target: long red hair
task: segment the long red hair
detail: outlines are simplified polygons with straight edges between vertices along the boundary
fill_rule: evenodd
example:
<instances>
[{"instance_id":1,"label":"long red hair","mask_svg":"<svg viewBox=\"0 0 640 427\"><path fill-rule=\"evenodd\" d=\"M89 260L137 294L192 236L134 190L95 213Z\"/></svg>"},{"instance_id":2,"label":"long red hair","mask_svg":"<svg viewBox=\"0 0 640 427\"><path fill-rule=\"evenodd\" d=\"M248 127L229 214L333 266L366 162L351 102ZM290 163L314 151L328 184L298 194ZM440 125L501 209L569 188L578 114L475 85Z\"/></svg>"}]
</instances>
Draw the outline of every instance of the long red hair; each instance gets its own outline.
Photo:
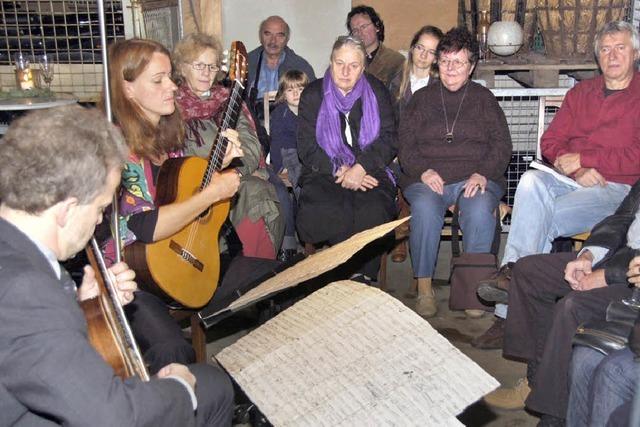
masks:
<instances>
[{"instance_id":1,"label":"long red hair","mask_svg":"<svg viewBox=\"0 0 640 427\"><path fill-rule=\"evenodd\" d=\"M137 103L125 95L124 81L132 82L136 80L149 64L154 53L160 53L170 58L170 53L163 45L152 40L140 39L130 39L116 42L109 47L109 80L111 92L111 102L114 121L119 125L132 152L139 156L146 158L157 158L168 152L182 148L184 135L182 120L177 109L170 115L160 117L160 122L156 125L150 121Z\"/></svg>"}]
</instances>

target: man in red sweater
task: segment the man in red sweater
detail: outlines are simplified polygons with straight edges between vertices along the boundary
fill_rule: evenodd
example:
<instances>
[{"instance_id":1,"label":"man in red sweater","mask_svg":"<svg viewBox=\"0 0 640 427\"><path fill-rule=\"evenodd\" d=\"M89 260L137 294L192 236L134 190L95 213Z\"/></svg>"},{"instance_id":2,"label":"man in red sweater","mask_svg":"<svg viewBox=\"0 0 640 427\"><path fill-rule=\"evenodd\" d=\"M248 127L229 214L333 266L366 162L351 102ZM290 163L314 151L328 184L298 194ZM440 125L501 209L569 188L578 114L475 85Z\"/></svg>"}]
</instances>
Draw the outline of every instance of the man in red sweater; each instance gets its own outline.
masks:
<instances>
[{"instance_id":1,"label":"man in red sweater","mask_svg":"<svg viewBox=\"0 0 640 427\"><path fill-rule=\"evenodd\" d=\"M638 31L626 22L614 21L606 25L596 36L595 53L603 75L579 83L568 92L561 107L541 139L541 152L546 161L554 165L560 173L576 180L576 186L563 183L551 174L537 170L529 170L522 177L516 190L511 225L500 270L496 276L480 283L478 293L483 299L496 302L496 322L487 332L474 340L473 345L479 348L501 348L506 312L507 293L513 264L522 257L540 253L549 253L553 239L587 232L602 219L613 213L640 175L640 77L635 66L640 56Z\"/></svg>"},{"instance_id":2,"label":"man in red sweater","mask_svg":"<svg viewBox=\"0 0 640 427\"><path fill-rule=\"evenodd\" d=\"M580 185L574 186L562 182L551 174L537 170L527 172L521 180L516 193L513 219L500 274L493 280L485 281L477 291L483 298L513 304L507 321L498 320L492 329L497 337L506 324L504 354L525 359L529 362L527 378L514 389L500 389L484 399L493 406L512 409L525 406L545 416L541 425L554 425L562 422L567 410L567 374L571 349L571 338L578 323L604 310L609 302L628 292L624 275L613 277L602 264L618 248L616 239L609 233L603 238L598 239L603 230L620 227L637 212L637 183L625 204L620 204L640 175L640 78L635 66L640 56L640 41L637 30L627 22L616 21L606 24L596 37L595 50L603 75L580 83L568 92L564 102L541 141L542 155L561 173L574 179ZM552 240L559 236L568 236L591 230L599 222L580 254L560 254L525 256L549 252ZM626 228L619 234L620 248L626 251ZM509 279L511 264L516 261L513 278ZM590 306L583 301L595 301Z\"/></svg>"}]
</instances>

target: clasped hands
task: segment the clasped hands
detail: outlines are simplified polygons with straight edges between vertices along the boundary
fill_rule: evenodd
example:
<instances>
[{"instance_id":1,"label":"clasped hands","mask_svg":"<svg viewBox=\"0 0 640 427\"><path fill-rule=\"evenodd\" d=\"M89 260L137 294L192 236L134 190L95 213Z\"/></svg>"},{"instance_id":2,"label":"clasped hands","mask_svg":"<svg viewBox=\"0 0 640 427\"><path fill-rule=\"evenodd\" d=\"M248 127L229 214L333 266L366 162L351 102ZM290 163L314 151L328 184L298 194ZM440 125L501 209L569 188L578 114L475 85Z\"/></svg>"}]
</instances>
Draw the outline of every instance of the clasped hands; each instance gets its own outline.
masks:
<instances>
[{"instance_id":1,"label":"clasped hands","mask_svg":"<svg viewBox=\"0 0 640 427\"><path fill-rule=\"evenodd\" d=\"M486 191L487 181L486 177L478 173L473 173L466 181L463 187L463 198L469 198L475 196L479 190L481 195ZM445 182L439 174L434 169L429 169L421 174L421 181L437 194L442 195L444 194L444 188Z\"/></svg>"},{"instance_id":2,"label":"clasped hands","mask_svg":"<svg viewBox=\"0 0 640 427\"><path fill-rule=\"evenodd\" d=\"M606 179L594 168L586 168L581 166L581 157L579 153L567 153L557 157L554 163L554 167L563 174L567 176L573 175L577 183L585 187L592 187L596 185L605 186L607 183Z\"/></svg>"},{"instance_id":3,"label":"clasped hands","mask_svg":"<svg viewBox=\"0 0 640 427\"><path fill-rule=\"evenodd\" d=\"M575 260L568 263L565 268L565 274L564 278L572 289L578 291L586 291L597 288L607 286L604 269L592 270L593 262L593 256L590 251L586 250Z\"/></svg>"},{"instance_id":4,"label":"clasped hands","mask_svg":"<svg viewBox=\"0 0 640 427\"><path fill-rule=\"evenodd\" d=\"M335 174L336 178L335 183L340 184L343 188L356 191L358 190L362 191L366 191L377 187L379 183L377 179L367 174L364 168L358 163L356 163L352 166L342 165Z\"/></svg>"}]
</instances>

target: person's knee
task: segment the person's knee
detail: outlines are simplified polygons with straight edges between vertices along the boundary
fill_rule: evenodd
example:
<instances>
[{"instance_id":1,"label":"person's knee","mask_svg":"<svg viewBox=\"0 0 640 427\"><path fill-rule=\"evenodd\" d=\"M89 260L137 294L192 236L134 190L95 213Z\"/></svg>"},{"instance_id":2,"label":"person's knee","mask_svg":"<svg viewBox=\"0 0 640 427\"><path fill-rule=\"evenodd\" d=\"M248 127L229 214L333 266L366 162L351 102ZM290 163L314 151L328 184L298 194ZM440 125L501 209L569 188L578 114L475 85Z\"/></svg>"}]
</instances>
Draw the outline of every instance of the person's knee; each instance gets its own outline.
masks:
<instances>
[{"instance_id":1,"label":"person's knee","mask_svg":"<svg viewBox=\"0 0 640 427\"><path fill-rule=\"evenodd\" d=\"M593 376L596 369L604 357L601 353L588 347L582 346L575 346L572 353L571 368L571 377L573 383L586 381L588 383Z\"/></svg>"},{"instance_id":2,"label":"person's knee","mask_svg":"<svg viewBox=\"0 0 640 427\"><path fill-rule=\"evenodd\" d=\"M149 370L152 375L159 371L163 367L171 363L178 363L187 365L195 362L195 352L192 346L187 341L171 340L157 341L145 352L144 357L149 366Z\"/></svg>"},{"instance_id":3,"label":"person's knee","mask_svg":"<svg viewBox=\"0 0 640 427\"><path fill-rule=\"evenodd\" d=\"M533 170L529 170L524 173L520 178L517 188L518 192L525 192L545 186L545 174L539 171Z\"/></svg>"},{"instance_id":4,"label":"person's knee","mask_svg":"<svg viewBox=\"0 0 640 427\"><path fill-rule=\"evenodd\" d=\"M234 402L234 392L232 383L229 377L220 367L203 364L189 365L189 369L196 378L196 394L198 402L198 411L203 411L203 419L223 421L228 419L230 421L232 415Z\"/></svg>"}]
</instances>

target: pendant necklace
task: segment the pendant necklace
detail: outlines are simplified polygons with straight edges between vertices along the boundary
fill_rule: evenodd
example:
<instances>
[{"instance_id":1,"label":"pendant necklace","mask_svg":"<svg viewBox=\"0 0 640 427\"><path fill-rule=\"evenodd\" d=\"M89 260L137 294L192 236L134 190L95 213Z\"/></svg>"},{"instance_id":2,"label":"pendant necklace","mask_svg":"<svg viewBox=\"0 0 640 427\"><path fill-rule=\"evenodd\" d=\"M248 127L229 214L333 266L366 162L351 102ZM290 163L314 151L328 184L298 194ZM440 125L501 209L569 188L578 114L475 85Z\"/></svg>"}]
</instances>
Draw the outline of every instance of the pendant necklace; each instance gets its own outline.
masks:
<instances>
[{"instance_id":1,"label":"pendant necklace","mask_svg":"<svg viewBox=\"0 0 640 427\"><path fill-rule=\"evenodd\" d=\"M451 128L449 128L447 113L444 100L443 89L443 85L441 81L440 88L441 100L443 109L446 129L445 142L449 144L453 142L453 131L463 103L466 95L469 84L469 82L466 83L462 98L459 105L454 119Z\"/></svg>"}]
</instances>

